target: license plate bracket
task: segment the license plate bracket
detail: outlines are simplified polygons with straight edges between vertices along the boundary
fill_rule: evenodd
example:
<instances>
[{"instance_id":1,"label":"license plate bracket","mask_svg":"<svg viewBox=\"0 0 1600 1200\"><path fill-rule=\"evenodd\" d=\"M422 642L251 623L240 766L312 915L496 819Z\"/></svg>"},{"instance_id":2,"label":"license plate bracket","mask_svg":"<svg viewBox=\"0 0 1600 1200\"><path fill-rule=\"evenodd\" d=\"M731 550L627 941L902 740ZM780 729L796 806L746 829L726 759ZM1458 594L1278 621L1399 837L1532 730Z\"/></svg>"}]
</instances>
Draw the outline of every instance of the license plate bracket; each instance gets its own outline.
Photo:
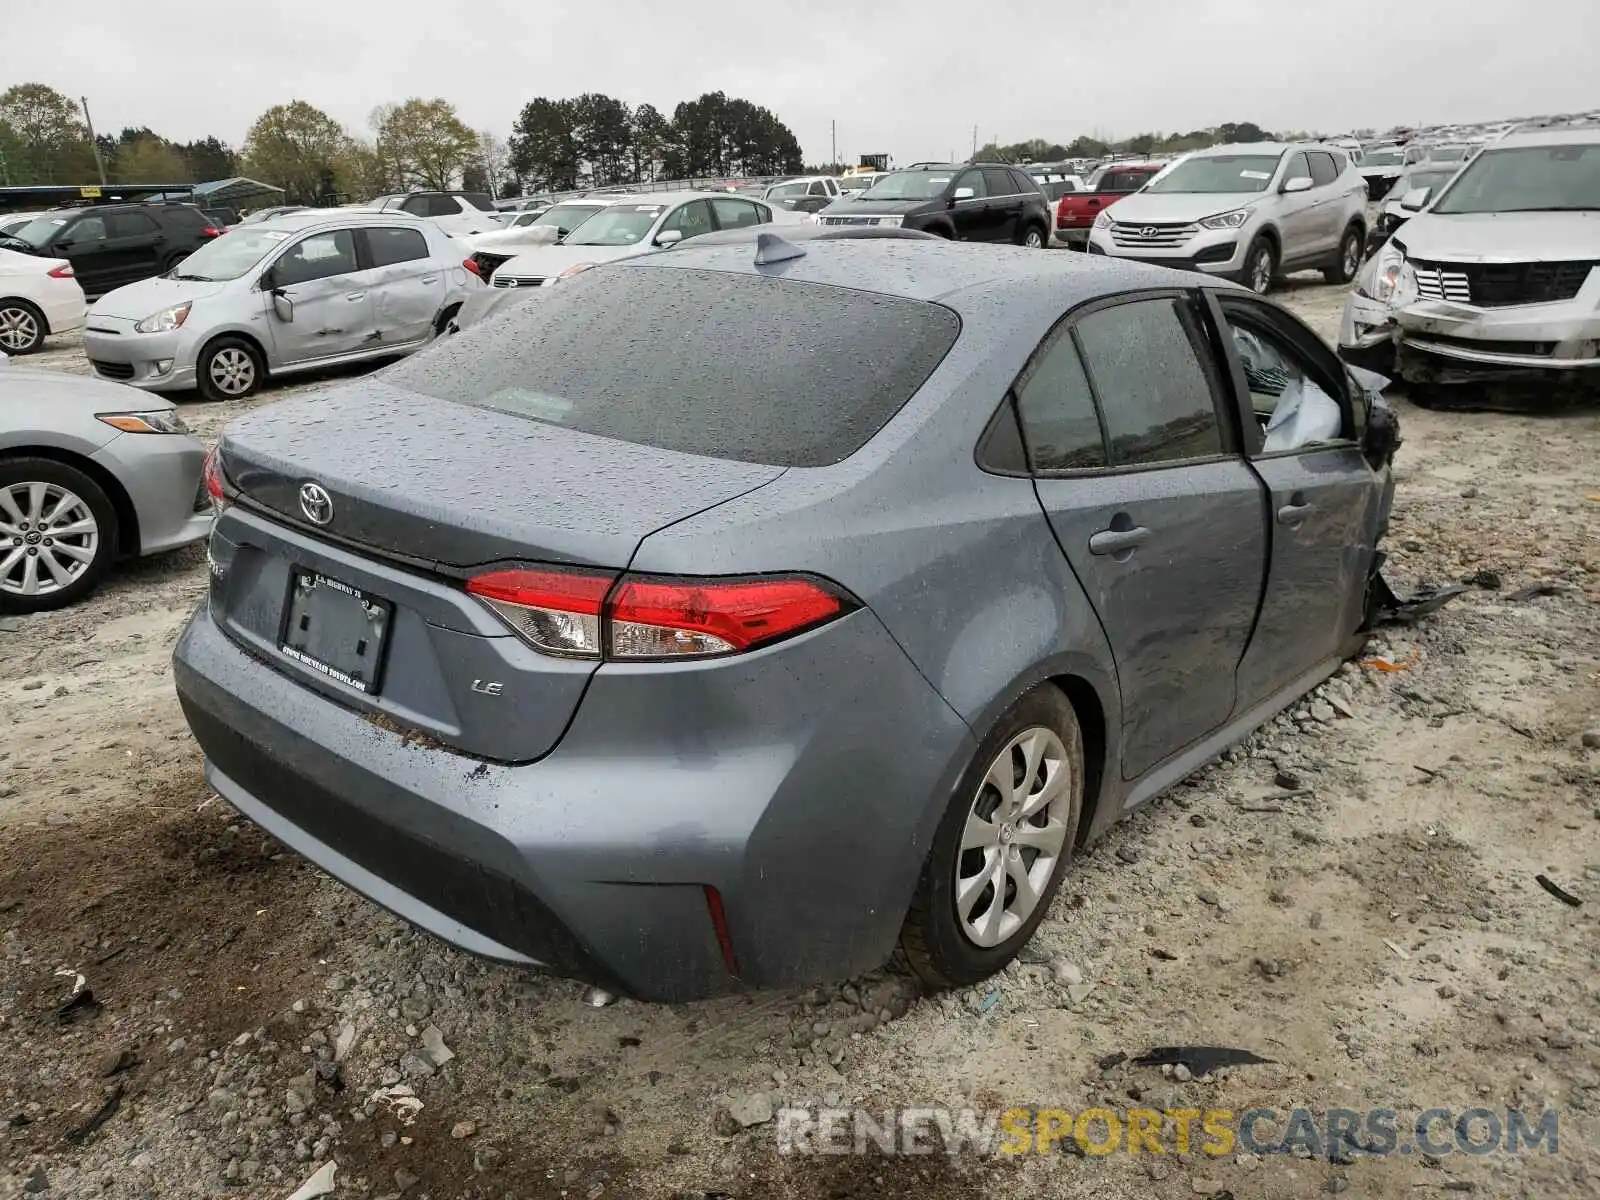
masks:
<instances>
[{"instance_id":1,"label":"license plate bracket","mask_svg":"<svg viewBox=\"0 0 1600 1200\"><path fill-rule=\"evenodd\" d=\"M289 594L285 604L280 649L287 657L327 678L366 695L375 695L380 687L393 606L389 601L309 568L295 567L291 572Z\"/></svg>"}]
</instances>

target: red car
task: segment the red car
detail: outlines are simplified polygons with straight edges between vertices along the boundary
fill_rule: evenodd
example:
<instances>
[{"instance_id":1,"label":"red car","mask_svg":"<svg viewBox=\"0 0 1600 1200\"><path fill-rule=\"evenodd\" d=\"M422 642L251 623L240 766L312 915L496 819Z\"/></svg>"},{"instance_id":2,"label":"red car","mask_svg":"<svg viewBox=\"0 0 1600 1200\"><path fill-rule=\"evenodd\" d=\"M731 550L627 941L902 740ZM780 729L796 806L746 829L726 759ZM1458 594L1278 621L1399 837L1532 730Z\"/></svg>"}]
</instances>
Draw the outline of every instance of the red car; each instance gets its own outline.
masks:
<instances>
[{"instance_id":1,"label":"red car","mask_svg":"<svg viewBox=\"0 0 1600 1200\"><path fill-rule=\"evenodd\" d=\"M1162 169L1163 163L1111 163L1091 177L1088 190L1064 194L1057 203L1054 236L1056 243L1082 250L1087 247L1091 225L1099 213L1125 196L1137 191Z\"/></svg>"}]
</instances>

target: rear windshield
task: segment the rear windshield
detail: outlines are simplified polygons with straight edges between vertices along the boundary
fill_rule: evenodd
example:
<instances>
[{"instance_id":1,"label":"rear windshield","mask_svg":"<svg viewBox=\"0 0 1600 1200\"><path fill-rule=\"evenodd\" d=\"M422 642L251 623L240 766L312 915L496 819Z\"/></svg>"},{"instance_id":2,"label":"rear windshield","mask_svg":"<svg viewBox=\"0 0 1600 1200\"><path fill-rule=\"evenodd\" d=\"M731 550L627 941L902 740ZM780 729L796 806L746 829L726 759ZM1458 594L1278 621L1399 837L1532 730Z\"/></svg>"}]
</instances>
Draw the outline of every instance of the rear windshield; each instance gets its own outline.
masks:
<instances>
[{"instance_id":1,"label":"rear windshield","mask_svg":"<svg viewBox=\"0 0 1600 1200\"><path fill-rule=\"evenodd\" d=\"M916 392L955 342L961 326L952 310L927 302L782 279L698 270L630 266L597 268L569 278L530 305L456 336L389 369L385 382L440 399L458 401L617 440L702 456L788 467L811 467L835 464L862 447Z\"/></svg>"}]
</instances>

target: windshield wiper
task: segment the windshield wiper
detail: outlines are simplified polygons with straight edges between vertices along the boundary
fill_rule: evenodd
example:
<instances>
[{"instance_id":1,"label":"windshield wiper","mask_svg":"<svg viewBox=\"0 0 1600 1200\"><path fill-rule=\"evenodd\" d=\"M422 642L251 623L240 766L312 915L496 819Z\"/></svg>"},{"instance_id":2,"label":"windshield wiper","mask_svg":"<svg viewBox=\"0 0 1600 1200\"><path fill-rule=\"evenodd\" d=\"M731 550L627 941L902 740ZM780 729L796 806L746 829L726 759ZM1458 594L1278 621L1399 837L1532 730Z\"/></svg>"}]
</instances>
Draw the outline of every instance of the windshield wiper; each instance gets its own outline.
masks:
<instances>
[{"instance_id":1,"label":"windshield wiper","mask_svg":"<svg viewBox=\"0 0 1600 1200\"><path fill-rule=\"evenodd\" d=\"M166 277L175 280L182 281L215 282L211 277L173 272Z\"/></svg>"}]
</instances>

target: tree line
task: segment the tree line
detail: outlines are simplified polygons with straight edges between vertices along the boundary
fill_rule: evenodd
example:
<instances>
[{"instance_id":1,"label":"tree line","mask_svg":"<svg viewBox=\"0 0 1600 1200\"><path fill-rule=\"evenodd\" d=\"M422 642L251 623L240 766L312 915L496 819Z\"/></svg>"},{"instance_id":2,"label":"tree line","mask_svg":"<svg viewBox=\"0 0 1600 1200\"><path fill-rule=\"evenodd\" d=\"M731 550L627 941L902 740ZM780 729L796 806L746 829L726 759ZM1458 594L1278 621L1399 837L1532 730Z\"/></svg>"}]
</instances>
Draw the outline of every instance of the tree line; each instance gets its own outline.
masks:
<instances>
[{"instance_id":1,"label":"tree line","mask_svg":"<svg viewBox=\"0 0 1600 1200\"><path fill-rule=\"evenodd\" d=\"M800 148L792 132L768 109L718 91L676 105L670 118L648 103L636 106L596 92L568 99L535 98L522 108L508 140L469 127L446 99L412 98L374 108L365 133L349 131L335 118L301 99L271 107L254 120L237 151L216 137L177 143L142 125L93 138L75 100L43 84L25 82L0 91L0 185L81 184L98 182L102 165L109 184L196 183L241 174L284 188L290 201L306 202L329 196L358 199L414 188L488 191L503 197L529 190L561 190L675 178L792 173L802 169Z\"/></svg>"},{"instance_id":2,"label":"tree line","mask_svg":"<svg viewBox=\"0 0 1600 1200\"><path fill-rule=\"evenodd\" d=\"M973 157L974 161L1029 162L1054 162L1070 159L1101 159L1113 154L1134 154L1138 155L1179 153L1220 145L1280 140L1279 136L1269 132L1252 122L1230 123L1184 133L1147 132L1119 140L1107 140L1092 136L1080 136L1066 144L1037 138L1006 145L991 142L979 148ZM1282 134L1281 140L1298 140L1309 136L1303 133Z\"/></svg>"}]
</instances>

